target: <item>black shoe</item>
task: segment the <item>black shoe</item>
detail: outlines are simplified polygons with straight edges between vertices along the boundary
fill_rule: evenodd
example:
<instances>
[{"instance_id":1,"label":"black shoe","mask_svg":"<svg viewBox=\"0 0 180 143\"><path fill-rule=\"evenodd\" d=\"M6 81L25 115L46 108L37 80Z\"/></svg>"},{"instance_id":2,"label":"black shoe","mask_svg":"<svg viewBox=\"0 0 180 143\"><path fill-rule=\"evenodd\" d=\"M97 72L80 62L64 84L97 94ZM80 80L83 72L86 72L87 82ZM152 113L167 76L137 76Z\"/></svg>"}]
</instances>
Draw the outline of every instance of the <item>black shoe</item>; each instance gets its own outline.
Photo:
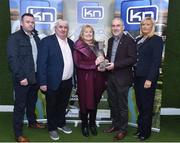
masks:
<instances>
[{"instance_id":1,"label":"black shoe","mask_svg":"<svg viewBox=\"0 0 180 143\"><path fill-rule=\"evenodd\" d=\"M82 135L86 137L90 136L89 135L89 132L88 127L83 127L82 130Z\"/></svg>"},{"instance_id":2,"label":"black shoe","mask_svg":"<svg viewBox=\"0 0 180 143\"><path fill-rule=\"evenodd\" d=\"M91 130L92 135L97 136L97 130L95 126L91 126L90 128L90 132Z\"/></svg>"},{"instance_id":3,"label":"black shoe","mask_svg":"<svg viewBox=\"0 0 180 143\"><path fill-rule=\"evenodd\" d=\"M138 131L132 135L134 136L132 137L139 137L140 136L140 132Z\"/></svg>"},{"instance_id":4,"label":"black shoe","mask_svg":"<svg viewBox=\"0 0 180 143\"><path fill-rule=\"evenodd\" d=\"M149 138L149 136L146 137L144 136L139 135L141 136L137 137L141 140L139 141L143 141Z\"/></svg>"}]
</instances>

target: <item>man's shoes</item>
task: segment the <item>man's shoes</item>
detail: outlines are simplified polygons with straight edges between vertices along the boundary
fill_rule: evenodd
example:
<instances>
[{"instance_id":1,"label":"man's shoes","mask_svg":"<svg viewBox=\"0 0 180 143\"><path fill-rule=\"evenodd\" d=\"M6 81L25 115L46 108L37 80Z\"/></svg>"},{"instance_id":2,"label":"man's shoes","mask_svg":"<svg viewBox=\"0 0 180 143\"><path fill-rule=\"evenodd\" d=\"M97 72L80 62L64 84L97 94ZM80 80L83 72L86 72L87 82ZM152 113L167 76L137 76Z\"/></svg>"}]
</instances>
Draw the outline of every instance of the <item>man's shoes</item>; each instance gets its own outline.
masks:
<instances>
[{"instance_id":1,"label":"man's shoes","mask_svg":"<svg viewBox=\"0 0 180 143\"><path fill-rule=\"evenodd\" d=\"M125 139L125 137L127 134L127 132L118 132L114 138L114 140L122 140L124 137Z\"/></svg>"},{"instance_id":2,"label":"man's shoes","mask_svg":"<svg viewBox=\"0 0 180 143\"><path fill-rule=\"evenodd\" d=\"M70 127L65 126L63 127L58 127L57 126L58 130L62 131L67 134L68 134L72 133L72 129L68 128Z\"/></svg>"},{"instance_id":3,"label":"man's shoes","mask_svg":"<svg viewBox=\"0 0 180 143\"><path fill-rule=\"evenodd\" d=\"M115 127L111 127L106 129L105 128L104 133L111 133L119 130Z\"/></svg>"},{"instance_id":4,"label":"man's shoes","mask_svg":"<svg viewBox=\"0 0 180 143\"><path fill-rule=\"evenodd\" d=\"M37 129L41 129L45 128L45 125L41 123L36 123L34 124L29 124L29 127L32 128Z\"/></svg>"},{"instance_id":5,"label":"man's shoes","mask_svg":"<svg viewBox=\"0 0 180 143\"><path fill-rule=\"evenodd\" d=\"M88 127L81 127L82 133L83 136L88 137L89 136L89 132Z\"/></svg>"},{"instance_id":6,"label":"man's shoes","mask_svg":"<svg viewBox=\"0 0 180 143\"><path fill-rule=\"evenodd\" d=\"M59 140L59 136L56 130L52 130L54 131L49 131L49 135L51 139L56 141Z\"/></svg>"},{"instance_id":7,"label":"man's shoes","mask_svg":"<svg viewBox=\"0 0 180 143\"><path fill-rule=\"evenodd\" d=\"M141 140L139 141L143 141L149 138L149 136L145 136L139 135L139 137L137 137Z\"/></svg>"},{"instance_id":8,"label":"man's shoes","mask_svg":"<svg viewBox=\"0 0 180 143\"><path fill-rule=\"evenodd\" d=\"M139 137L140 136L140 132L138 131L134 133L133 136L134 137Z\"/></svg>"},{"instance_id":9,"label":"man's shoes","mask_svg":"<svg viewBox=\"0 0 180 143\"><path fill-rule=\"evenodd\" d=\"M17 138L16 136L16 141L20 143L28 143L29 141L29 139L27 137L23 136L18 136Z\"/></svg>"},{"instance_id":10,"label":"man's shoes","mask_svg":"<svg viewBox=\"0 0 180 143\"><path fill-rule=\"evenodd\" d=\"M92 134L92 135L97 136L97 131L96 126L90 126L89 128Z\"/></svg>"}]
</instances>

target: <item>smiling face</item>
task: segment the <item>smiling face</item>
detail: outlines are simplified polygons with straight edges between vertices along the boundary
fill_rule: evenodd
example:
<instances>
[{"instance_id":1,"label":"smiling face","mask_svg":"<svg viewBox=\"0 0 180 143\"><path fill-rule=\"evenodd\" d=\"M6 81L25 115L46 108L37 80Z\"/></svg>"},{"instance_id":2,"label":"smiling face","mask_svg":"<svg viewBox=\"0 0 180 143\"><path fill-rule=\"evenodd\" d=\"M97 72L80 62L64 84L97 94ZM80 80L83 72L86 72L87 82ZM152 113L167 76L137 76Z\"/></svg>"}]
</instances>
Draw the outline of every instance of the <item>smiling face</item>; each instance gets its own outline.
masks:
<instances>
[{"instance_id":1,"label":"smiling face","mask_svg":"<svg viewBox=\"0 0 180 143\"><path fill-rule=\"evenodd\" d=\"M150 37L154 35L155 33L155 22L153 18L149 17L145 17L141 22L140 27L140 35L147 37Z\"/></svg>"},{"instance_id":2,"label":"smiling face","mask_svg":"<svg viewBox=\"0 0 180 143\"><path fill-rule=\"evenodd\" d=\"M117 18L112 21L111 29L113 36L117 36L121 34L119 33L122 33L124 29L124 27L122 21L119 19Z\"/></svg>"},{"instance_id":3,"label":"smiling face","mask_svg":"<svg viewBox=\"0 0 180 143\"><path fill-rule=\"evenodd\" d=\"M89 42L93 40L93 32L91 28L85 28L84 32L83 33L83 37L84 41L89 41Z\"/></svg>"},{"instance_id":4,"label":"smiling face","mask_svg":"<svg viewBox=\"0 0 180 143\"><path fill-rule=\"evenodd\" d=\"M146 20L142 22L141 25L141 31L143 35L148 35L152 32L153 28L153 22L150 20Z\"/></svg>"},{"instance_id":5,"label":"smiling face","mask_svg":"<svg viewBox=\"0 0 180 143\"><path fill-rule=\"evenodd\" d=\"M59 21L57 25L55 27L55 32L58 37L63 40L66 39L66 38L68 34L68 25L66 21Z\"/></svg>"},{"instance_id":6,"label":"smiling face","mask_svg":"<svg viewBox=\"0 0 180 143\"><path fill-rule=\"evenodd\" d=\"M85 42L88 44L92 44L94 41L94 31L92 26L88 25L84 25L82 28L80 35L80 38Z\"/></svg>"}]
</instances>

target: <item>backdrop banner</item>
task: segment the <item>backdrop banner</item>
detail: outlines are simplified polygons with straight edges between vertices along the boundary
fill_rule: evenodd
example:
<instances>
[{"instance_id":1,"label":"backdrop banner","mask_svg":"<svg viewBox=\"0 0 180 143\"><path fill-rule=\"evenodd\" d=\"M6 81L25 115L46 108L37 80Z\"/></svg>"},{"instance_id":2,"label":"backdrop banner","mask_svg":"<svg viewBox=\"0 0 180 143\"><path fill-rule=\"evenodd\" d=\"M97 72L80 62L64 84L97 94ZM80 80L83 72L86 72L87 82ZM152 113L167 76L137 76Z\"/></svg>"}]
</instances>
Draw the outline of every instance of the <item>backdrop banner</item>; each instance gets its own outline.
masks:
<instances>
[{"instance_id":1,"label":"backdrop banner","mask_svg":"<svg viewBox=\"0 0 180 143\"><path fill-rule=\"evenodd\" d=\"M9 0L10 9L11 27L11 33L15 32L15 31L19 30L20 26L20 18L25 12L30 13L34 15L36 23L35 29L39 31L38 32L39 36L41 39L48 35L52 34L54 32L52 28L52 27L54 23L57 19L63 18L63 1L61 0ZM37 118L40 119L44 119L46 118L45 105L45 96L39 92L38 97L36 112L37 112Z\"/></svg>"},{"instance_id":2,"label":"backdrop banner","mask_svg":"<svg viewBox=\"0 0 180 143\"><path fill-rule=\"evenodd\" d=\"M106 54L107 48L107 42L111 35L111 22L114 17L120 17L124 20L125 28L124 34L128 34L134 38L139 34L139 26L140 22L144 17L149 16L153 17L156 22L156 34L162 37L165 42L166 36L167 19L168 11L168 0L106 0L48 0L9 0L10 7L11 21L11 31L12 33L18 30L20 22L19 20L21 15L26 12L32 13L34 15L36 22L36 28L39 32L40 38L42 38L53 33L52 26L56 19L62 18L67 20L69 23L69 36L74 42L78 39L82 24L88 24L92 25L95 31L95 39L98 41L105 41L105 48L104 50ZM161 74L158 83L158 88L156 92L156 96L154 105L153 124L153 131L160 131L160 114L162 91L162 76L163 78L162 70L160 70ZM76 123L80 122L79 117L79 112L78 99L76 94L76 90L74 87L72 94L69 105L67 111L67 121ZM98 107L97 123L107 123L111 122L110 117L110 113L107 101L107 94L105 91ZM133 87L129 91L128 101L129 111L129 124L136 126L137 110L135 101L135 97ZM46 119L45 106L45 98L43 94L39 92L37 106L36 111L38 115L38 119ZM162 59L164 59L164 51L163 53Z\"/></svg>"},{"instance_id":3,"label":"backdrop banner","mask_svg":"<svg viewBox=\"0 0 180 143\"><path fill-rule=\"evenodd\" d=\"M139 31L140 25L141 20L148 16L152 17L155 19L156 25L155 30L157 35L162 36L164 42L165 44L166 37L167 21L169 0L115 0L115 17L120 17L123 19L126 33L133 37L134 38L139 35ZM158 87L156 91L155 102L154 101L153 121L153 129L157 130L158 132L160 129L160 112L161 106L162 90L163 84L162 80L163 76L162 69L160 69L160 77L158 81ZM133 87L129 93L129 97L133 97L129 100L130 120L131 122L135 123L137 115L136 108L133 108L135 103L134 93L133 89ZM165 48L164 49L162 56L162 66L163 64Z\"/></svg>"},{"instance_id":4,"label":"backdrop banner","mask_svg":"<svg viewBox=\"0 0 180 143\"><path fill-rule=\"evenodd\" d=\"M34 15L36 23L36 27L35 27L39 34L41 38L46 36L47 35L52 34L53 31L52 28L53 23L58 19L63 17L63 1L61 0L9 0L10 9L11 23L11 31L12 33L18 30L19 29L20 21L20 16L25 13L30 13Z\"/></svg>"}]
</instances>

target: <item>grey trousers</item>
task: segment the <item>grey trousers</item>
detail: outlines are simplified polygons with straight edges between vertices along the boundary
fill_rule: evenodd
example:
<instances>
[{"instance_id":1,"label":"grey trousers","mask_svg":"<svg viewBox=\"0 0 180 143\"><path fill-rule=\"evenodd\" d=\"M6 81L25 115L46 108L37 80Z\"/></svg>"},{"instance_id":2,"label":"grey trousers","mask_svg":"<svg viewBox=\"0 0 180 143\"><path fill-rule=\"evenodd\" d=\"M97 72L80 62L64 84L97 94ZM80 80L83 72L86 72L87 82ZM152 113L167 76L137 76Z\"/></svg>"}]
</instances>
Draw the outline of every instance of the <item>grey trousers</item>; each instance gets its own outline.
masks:
<instances>
[{"instance_id":1,"label":"grey trousers","mask_svg":"<svg viewBox=\"0 0 180 143\"><path fill-rule=\"evenodd\" d=\"M125 132L127 131L128 121L128 92L130 87L128 86L123 86L119 85L119 84L116 77L114 75L110 75L108 78L107 90L108 94L108 101L111 113L112 125L113 126L119 129L119 131Z\"/></svg>"}]
</instances>

